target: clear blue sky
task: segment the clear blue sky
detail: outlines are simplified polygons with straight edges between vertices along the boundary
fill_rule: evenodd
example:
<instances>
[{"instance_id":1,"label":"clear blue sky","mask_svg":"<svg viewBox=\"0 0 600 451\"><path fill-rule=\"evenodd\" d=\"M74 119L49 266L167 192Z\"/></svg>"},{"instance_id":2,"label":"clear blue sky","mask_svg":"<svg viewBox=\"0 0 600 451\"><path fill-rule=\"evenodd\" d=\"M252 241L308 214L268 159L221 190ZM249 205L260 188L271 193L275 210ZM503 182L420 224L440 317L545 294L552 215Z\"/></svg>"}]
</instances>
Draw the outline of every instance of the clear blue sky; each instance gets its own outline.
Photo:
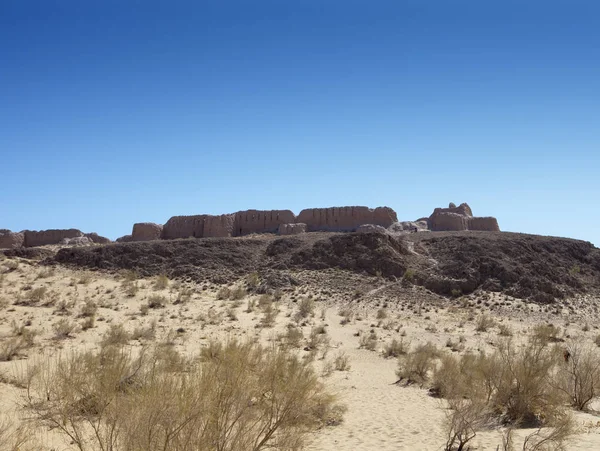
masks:
<instances>
[{"instance_id":1,"label":"clear blue sky","mask_svg":"<svg viewBox=\"0 0 600 451\"><path fill-rule=\"evenodd\" d=\"M14 230L74 227L115 238L130 232L133 222L165 222L171 215L231 212L244 209L293 209L347 205L392 206L403 221L429 215L434 207L467 201L477 215L496 215L503 230L574 237L600 243L600 1L585 1L421 1L280 0L228 1L51 1L2 0L0 8L0 227Z\"/></svg>"}]
</instances>

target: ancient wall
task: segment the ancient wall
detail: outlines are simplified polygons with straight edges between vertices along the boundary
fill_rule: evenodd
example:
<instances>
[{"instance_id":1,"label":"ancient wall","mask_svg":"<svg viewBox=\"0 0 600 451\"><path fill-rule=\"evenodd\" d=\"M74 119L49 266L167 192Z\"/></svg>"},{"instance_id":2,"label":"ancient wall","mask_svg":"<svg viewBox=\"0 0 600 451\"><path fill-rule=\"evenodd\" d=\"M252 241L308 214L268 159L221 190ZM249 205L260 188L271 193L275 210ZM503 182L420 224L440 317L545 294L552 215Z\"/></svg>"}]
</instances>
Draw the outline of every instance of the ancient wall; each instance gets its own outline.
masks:
<instances>
[{"instance_id":1,"label":"ancient wall","mask_svg":"<svg viewBox=\"0 0 600 451\"><path fill-rule=\"evenodd\" d=\"M24 240L24 233L20 232L12 232L6 229L0 229L0 249L9 249L18 248L23 246Z\"/></svg>"},{"instance_id":2,"label":"ancient wall","mask_svg":"<svg viewBox=\"0 0 600 451\"><path fill-rule=\"evenodd\" d=\"M473 217L472 210L465 202L457 207L451 202L448 208L436 208L432 214L428 219L428 226L431 231L454 231L469 230L492 231L500 231L496 218L490 217Z\"/></svg>"},{"instance_id":3,"label":"ancient wall","mask_svg":"<svg viewBox=\"0 0 600 451\"><path fill-rule=\"evenodd\" d=\"M203 237L229 237L234 236L235 228L235 214L226 214L217 216L207 215L204 222Z\"/></svg>"},{"instance_id":4,"label":"ancient wall","mask_svg":"<svg viewBox=\"0 0 600 451\"><path fill-rule=\"evenodd\" d=\"M132 241L146 241L157 240L161 238L163 227L162 225L148 222L144 223L137 223L133 225L132 234Z\"/></svg>"},{"instance_id":5,"label":"ancient wall","mask_svg":"<svg viewBox=\"0 0 600 451\"><path fill-rule=\"evenodd\" d=\"M84 235L80 230L74 229L49 229L51 230L35 231L30 231L28 230L24 231L25 238L24 241L24 247L30 247L57 244L66 238L72 238L84 236Z\"/></svg>"},{"instance_id":6,"label":"ancient wall","mask_svg":"<svg viewBox=\"0 0 600 451\"><path fill-rule=\"evenodd\" d=\"M373 209L362 206L352 206L350 207L339 207L306 209L301 211L295 221L307 224L308 231L354 231L360 226L366 224L372 224L381 226L387 228L397 221L397 215L390 207L380 207Z\"/></svg>"},{"instance_id":7,"label":"ancient wall","mask_svg":"<svg viewBox=\"0 0 600 451\"><path fill-rule=\"evenodd\" d=\"M500 231L497 219L493 217L472 217L468 219L468 226L469 230L486 231Z\"/></svg>"},{"instance_id":8,"label":"ancient wall","mask_svg":"<svg viewBox=\"0 0 600 451\"><path fill-rule=\"evenodd\" d=\"M469 217L457 213L439 212L435 212L430 216L428 224L431 231L457 231L468 230Z\"/></svg>"},{"instance_id":9,"label":"ancient wall","mask_svg":"<svg viewBox=\"0 0 600 451\"><path fill-rule=\"evenodd\" d=\"M173 239L194 237L199 238L204 237L204 226L205 220L208 215L196 215L192 216L175 216L170 218L163 226L162 239Z\"/></svg>"},{"instance_id":10,"label":"ancient wall","mask_svg":"<svg viewBox=\"0 0 600 451\"><path fill-rule=\"evenodd\" d=\"M467 203L463 203L456 207L454 203L450 203L449 208L435 208L433 214L438 213L453 213L465 216L474 216L470 207Z\"/></svg>"},{"instance_id":11,"label":"ancient wall","mask_svg":"<svg viewBox=\"0 0 600 451\"><path fill-rule=\"evenodd\" d=\"M276 233L281 224L292 223L297 222L294 213L289 210L248 210L235 212L234 236L242 236L254 233Z\"/></svg>"},{"instance_id":12,"label":"ancient wall","mask_svg":"<svg viewBox=\"0 0 600 451\"><path fill-rule=\"evenodd\" d=\"M93 243L100 244L106 244L111 243L111 239L101 236L94 232L90 233L86 233L85 236L90 239Z\"/></svg>"},{"instance_id":13,"label":"ancient wall","mask_svg":"<svg viewBox=\"0 0 600 451\"><path fill-rule=\"evenodd\" d=\"M290 223L286 224L281 224L278 229L278 235L293 235L305 233L307 228L306 224L302 223Z\"/></svg>"}]
</instances>

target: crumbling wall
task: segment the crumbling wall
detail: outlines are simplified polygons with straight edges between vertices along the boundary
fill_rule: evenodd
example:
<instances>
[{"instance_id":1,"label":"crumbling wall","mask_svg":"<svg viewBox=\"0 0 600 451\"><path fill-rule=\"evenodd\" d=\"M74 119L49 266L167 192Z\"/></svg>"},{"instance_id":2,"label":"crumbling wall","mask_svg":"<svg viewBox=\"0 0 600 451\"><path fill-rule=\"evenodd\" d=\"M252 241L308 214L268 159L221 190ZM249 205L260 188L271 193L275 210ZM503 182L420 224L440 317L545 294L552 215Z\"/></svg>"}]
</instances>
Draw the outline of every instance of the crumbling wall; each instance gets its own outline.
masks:
<instances>
[{"instance_id":1,"label":"crumbling wall","mask_svg":"<svg viewBox=\"0 0 600 451\"><path fill-rule=\"evenodd\" d=\"M161 238L163 227L162 225L148 222L144 223L137 223L133 225L132 234L132 241L146 241L157 240Z\"/></svg>"},{"instance_id":2,"label":"crumbling wall","mask_svg":"<svg viewBox=\"0 0 600 451\"><path fill-rule=\"evenodd\" d=\"M234 236L234 231L235 215L231 214L226 214L217 216L207 215L205 219L203 233L203 237L229 237Z\"/></svg>"},{"instance_id":3,"label":"crumbling wall","mask_svg":"<svg viewBox=\"0 0 600 451\"><path fill-rule=\"evenodd\" d=\"M459 231L468 230L469 217L460 214L444 212L434 212L429 219L429 228L433 231Z\"/></svg>"},{"instance_id":4,"label":"crumbling wall","mask_svg":"<svg viewBox=\"0 0 600 451\"><path fill-rule=\"evenodd\" d=\"M297 222L294 213L289 210L248 210L235 213L235 236L242 236L254 233L277 233L280 225L283 224Z\"/></svg>"},{"instance_id":5,"label":"crumbling wall","mask_svg":"<svg viewBox=\"0 0 600 451\"><path fill-rule=\"evenodd\" d=\"M471 217L468 221L468 226L469 230L484 231L500 231L497 219L494 217Z\"/></svg>"},{"instance_id":6,"label":"crumbling wall","mask_svg":"<svg viewBox=\"0 0 600 451\"><path fill-rule=\"evenodd\" d=\"M12 249L22 247L24 243L24 233L20 232L13 232L9 230L5 229L0 229L0 249Z\"/></svg>"},{"instance_id":7,"label":"crumbling wall","mask_svg":"<svg viewBox=\"0 0 600 451\"><path fill-rule=\"evenodd\" d=\"M305 233L307 228L306 224L302 223L292 223L288 224L282 224L279 226L278 233L280 235L295 235Z\"/></svg>"},{"instance_id":8,"label":"crumbling wall","mask_svg":"<svg viewBox=\"0 0 600 451\"><path fill-rule=\"evenodd\" d=\"M90 239L93 243L100 244L106 244L111 243L111 239L101 236L94 232L90 233L86 233L85 236Z\"/></svg>"},{"instance_id":9,"label":"crumbling wall","mask_svg":"<svg viewBox=\"0 0 600 451\"><path fill-rule=\"evenodd\" d=\"M164 224L162 234L162 239L173 239L193 237L200 238L204 236L204 226L205 220L208 215L194 215L192 216L176 216L172 217Z\"/></svg>"},{"instance_id":10,"label":"crumbling wall","mask_svg":"<svg viewBox=\"0 0 600 451\"><path fill-rule=\"evenodd\" d=\"M307 224L308 231L334 231L338 232L349 231L354 231L360 226L366 224L378 225L387 228L397 221L397 216L394 210L388 207L380 207L373 209L362 206L351 206L347 207L318 208L302 210L295 221Z\"/></svg>"},{"instance_id":11,"label":"crumbling wall","mask_svg":"<svg viewBox=\"0 0 600 451\"><path fill-rule=\"evenodd\" d=\"M65 238L75 238L85 236L79 229L49 229L51 230L35 231L30 231L28 230L24 231L24 247L31 247L47 245L58 244Z\"/></svg>"}]
</instances>

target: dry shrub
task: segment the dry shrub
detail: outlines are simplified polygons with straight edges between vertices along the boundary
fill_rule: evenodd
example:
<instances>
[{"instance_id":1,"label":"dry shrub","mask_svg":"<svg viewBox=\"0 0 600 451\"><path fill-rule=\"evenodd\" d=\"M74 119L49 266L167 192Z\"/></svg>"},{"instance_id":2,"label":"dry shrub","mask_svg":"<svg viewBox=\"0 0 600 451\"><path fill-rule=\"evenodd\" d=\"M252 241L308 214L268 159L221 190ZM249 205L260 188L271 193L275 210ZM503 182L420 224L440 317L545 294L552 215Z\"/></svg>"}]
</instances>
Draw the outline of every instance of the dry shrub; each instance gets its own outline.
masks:
<instances>
[{"instance_id":1,"label":"dry shrub","mask_svg":"<svg viewBox=\"0 0 600 451\"><path fill-rule=\"evenodd\" d=\"M229 288L225 287L221 287L217 293L216 297L218 301L219 300L228 300L231 294L231 290Z\"/></svg>"},{"instance_id":2,"label":"dry shrub","mask_svg":"<svg viewBox=\"0 0 600 451\"><path fill-rule=\"evenodd\" d=\"M600 353L595 349L588 345L580 343L572 343L565 350L563 356L563 361L558 366L556 377L556 387L567 396L571 406L579 410L585 410L590 402L600 394Z\"/></svg>"},{"instance_id":3,"label":"dry shrub","mask_svg":"<svg viewBox=\"0 0 600 451\"><path fill-rule=\"evenodd\" d=\"M359 340L359 348L366 349L370 351L375 351L377 346L378 340L377 334L373 329L367 334L362 334Z\"/></svg>"},{"instance_id":4,"label":"dry shrub","mask_svg":"<svg viewBox=\"0 0 600 451\"><path fill-rule=\"evenodd\" d=\"M127 344L131 338L131 334L127 332L122 324L112 324L108 330L106 331L101 340L101 347L114 346L121 346Z\"/></svg>"},{"instance_id":5,"label":"dry shrub","mask_svg":"<svg viewBox=\"0 0 600 451\"><path fill-rule=\"evenodd\" d=\"M286 333L280 336L280 338L285 345L290 346L294 348L299 348L304 340L304 335L301 328L295 326L294 324L290 323L287 327Z\"/></svg>"},{"instance_id":6,"label":"dry shrub","mask_svg":"<svg viewBox=\"0 0 600 451\"><path fill-rule=\"evenodd\" d=\"M405 343L403 338L399 339L401 340L394 339L389 343L384 346L384 350L383 354L384 358L397 358L407 353L409 349L410 345L409 343Z\"/></svg>"},{"instance_id":7,"label":"dry shrub","mask_svg":"<svg viewBox=\"0 0 600 451\"><path fill-rule=\"evenodd\" d=\"M56 323L52 325L55 335L55 339L65 339L71 336L74 331L76 330L77 324L65 318L62 318Z\"/></svg>"},{"instance_id":8,"label":"dry shrub","mask_svg":"<svg viewBox=\"0 0 600 451\"><path fill-rule=\"evenodd\" d=\"M444 426L446 433L446 443L443 451L466 451L472 449L469 444L475 437L477 431L485 427L490 423L492 418L487 405L480 400L462 399L453 399L449 401L449 409L447 413Z\"/></svg>"},{"instance_id":9,"label":"dry shrub","mask_svg":"<svg viewBox=\"0 0 600 451\"><path fill-rule=\"evenodd\" d=\"M479 316L476 322L476 328L475 330L479 332L486 332L489 328L494 327L495 323L495 321L487 315L483 314Z\"/></svg>"},{"instance_id":10,"label":"dry shrub","mask_svg":"<svg viewBox=\"0 0 600 451\"><path fill-rule=\"evenodd\" d=\"M555 326L552 324L540 324L535 326L533 332L533 338L547 344L548 343L553 343L565 341L559 337L561 331L559 327Z\"/></svg>"},{"instance_id":11,"label":"dry shrub","mask_svg":"<svg viewBox=\"0 0 600 451\"><path fill-rule=\"evenodd\" d=\"M320 382L311 365L284 349L263 348L256 344L233 341L215 348L210 356L181 371L155 353L147 352L134 356L120 348L110 347L100 353L74 353L60 358L54 363L46 361L30 369L28 380L28 407L40 424L52 427L66 435L78 449L97 448L130 451L171 449L180 451L193 450L206 451L218 449L232 451L272 449L300 450L308 433L323 425L339 423L343 409Z\"/></svg>"},{"instance_id":12,"label":"dry shrub","mask_svg":"<svg viewBox=\"0 0 600 451\"><path fill-rule=\"evenodd\" d=\"M481 415L471 418L472 409L468 411L466 425L448 427L450 432L462 429L459 435L469 437L491 419L497 423L507 424L512 426L539 427L538 432L529 435L522 449L561 449L554 446L565 441L573 432L572 421L564 406L564 391L569 392L577 368L587 368L581 374L587 374L591 369L583 363L598 361L596 355L576 351L579 365L566 366L556 349L549 346L546 340L533 337L526 345L518 350L510 340L501 343L496 351L489 355L482 353L478 355L468 354L456 357L452 355L444 356L434 373L432 388L434 393L447 399L452 409L459 409L454 413L460 421L461 408L477 408ZM459 449L460 440L448 442L453 446L445 449ZM510 437L506 437L504 449L511 450ZM590 391L583 390L581 400L590 397ZM562 391L556 381L564 383Z\"/></svg>"},{"instance_id":13,"label":"dry shrub","mask_svg":"<svg viewBox=\"0 0 600 451\"><path fill-rule=\"evenodd\" d=\"M341 351L339 352L338 352L334 358L334 366L335 370L340 371L349 371L351 367L350 363L349 362L349 357L345 352Z\"/></svg>"},{"instance_id":14,"label":"dry shrub","mask_svg":"<svg viewBox=\"0 0 600 451\"><path fill-rule=\"evenodd\" d=\"M98 308L97 304L92 300L91 299L87 299L84 304L81 308L79 315L79 317L84 318L94 317L96 315Z\"/></svg>"},{"instance_id":15,"label":"dry shrub","mask_svg":"<svg viewBox=\"0 0 600 451\"><path fill-rule=\"evenodd\" d=\"M429 374L435 367L435 362L439 356L439 351L432 343L426 343L418 346L414 351L402 356L398 360L398 367L396 373L398 379L397 383L402 382L408 385L413 384L423 385L428 380Z\"/></svg>"},{"instance_id":16,"label":"dry shrub","mask_svg":"<svg viewBox=\"0 0 600 451\"><path fill-rule=\"evenodd\" d=\"M153 286L155 290L163 290L168 288L169 284L169 280L167 276L163 274L161 274L155 279L154 284Z\"/></svg>"},{"instance_id":17,"label":"dry shrub","mask_svg":"<svg viewBox=\"0 0 600 451\"><path fill-rule=\"evenodd\" d=\"M23 425L16 426L7 418L0 417L0 443L3 450L10 451L22 451L35 449L31 439L32 433Z\"/></svg>"},{"instance_id":18,"label":"dry shrub","mask_svg":"<svg viewBox=\"0 0 600 451\"><path fill-rule=\"evenodd\" d=\"M166 297L159 295L153 295L148 298L147 306L152 309L163 308L167 305L168 301Z\"/></svg>"},{"instance_id":19,"label":"dry shrub","mask_svg":"<svg viewBox=\"0 0 600 451\"><path fill-rule=\"evenodd\" d=\"M141 326L134 328L134 329L131 335L131 340L151 340L155 338L156 330L156 320L153 320L150 325L146 326Z\"/></svg>"},{"instance_id":20,"label":"dry shrub","mask_svg":"<svg viewBox=\"0 0 600 451\"><path fill-rule=\"evenodd\" d=\"M315 302L311 297L307 297L300 300L298 314L300 318L305 319L310 316L314 315Z\"/></svg>"}]
</instances>

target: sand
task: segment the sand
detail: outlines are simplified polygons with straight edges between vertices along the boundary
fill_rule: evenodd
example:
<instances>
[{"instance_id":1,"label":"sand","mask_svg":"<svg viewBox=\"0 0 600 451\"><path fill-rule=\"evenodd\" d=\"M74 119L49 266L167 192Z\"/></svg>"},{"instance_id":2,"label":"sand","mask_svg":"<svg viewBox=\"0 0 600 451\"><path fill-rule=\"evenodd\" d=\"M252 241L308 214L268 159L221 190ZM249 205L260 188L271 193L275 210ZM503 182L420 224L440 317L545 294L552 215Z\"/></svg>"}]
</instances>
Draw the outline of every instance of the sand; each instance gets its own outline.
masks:
<instances>
[{"instance_id":1,"label":"sand","mask_svg":"<svg viewBox=\"0 0 600 451\"><path fill-rule=\"evenodd\" d=\"M542 321L550 321L561 327L562 335L591 343L599 333L596 318L577 321L562 313L557 315L514 299L509 301L510 307L493 311L482 302L477 309L464 309L444 304L395 309L393 299L382 313L381 306L352 303L346 299L330 299L326 302L316 302L315 314L306 320L302 330L307 337L314 326L325 325L330 340L329 347L318 352L315 364L328 387L339 395L347 408L342 425L321 428L311 435L307 450L380 450L441 450L445 442L444 425L447 409L444 401L430 396L425 388L396 384L396 360L382 357L383 346L395 338L412 345L431 342L446 352L462 352L493 349L499 338L498 322L509 327L516 342L524 342L535 325ZM21 407L25 393L17 381L27 365L44 356L55 356L71 350L94 349L111 325L122 324L129 332L155 324L157 340L171 339L182 353L193 354L212 339L255 337L265 343L275 341L298 310L298 304L288 292L278 304L278 314L273 327L258 327L262 316L258 308L247 313L248 304L257 296L247 296L237 302L217 300L219 287L209 284L195 284L170 281L167 288L155 289L156 279L139 279L127 283L122 275L70 270L58 267L51 270L20 259L0 261L0 345L13 338L16 325L36 331L34 346L22 350L9 361L0 363L0 419L17 425L28 417ZM600 449L600 420L594 412L579 413L575 414L578 433L567 449L578 450ZM55 432L36 428L36 449L70 449L68 442ZM501 430L480 431L474 441L477 449L494 450L501 442ZM99 305L94 326L84 331L85 318L79 316L87 300ZM483 312L496 319L496 325L485 332L475 331L476 318ZM375 350L359 348L360 336L374 331L377 336ZM76 324L75 329L65 338L56 338L56 324L61 321ZM348 357L350 369L345 372L332 369L332 360L342 353ZM143 310L150 297L159 295L167 300L165 308ZM46 289L43 299L34 303L27 299L31 292L40 286ZM354 313L348 323L342 324L344 309ZM191 297L178 304L177 299L187 289ZM144 340L131 340L130 347L139 347ZM521 438L532 431L518 430L516 437ZM485 294L485 299L493 302L496 295ZM600 403L594 402L591 408L600 408ZM126 293L133 283L137 288Z\"/></svg>"}]
</instances>

